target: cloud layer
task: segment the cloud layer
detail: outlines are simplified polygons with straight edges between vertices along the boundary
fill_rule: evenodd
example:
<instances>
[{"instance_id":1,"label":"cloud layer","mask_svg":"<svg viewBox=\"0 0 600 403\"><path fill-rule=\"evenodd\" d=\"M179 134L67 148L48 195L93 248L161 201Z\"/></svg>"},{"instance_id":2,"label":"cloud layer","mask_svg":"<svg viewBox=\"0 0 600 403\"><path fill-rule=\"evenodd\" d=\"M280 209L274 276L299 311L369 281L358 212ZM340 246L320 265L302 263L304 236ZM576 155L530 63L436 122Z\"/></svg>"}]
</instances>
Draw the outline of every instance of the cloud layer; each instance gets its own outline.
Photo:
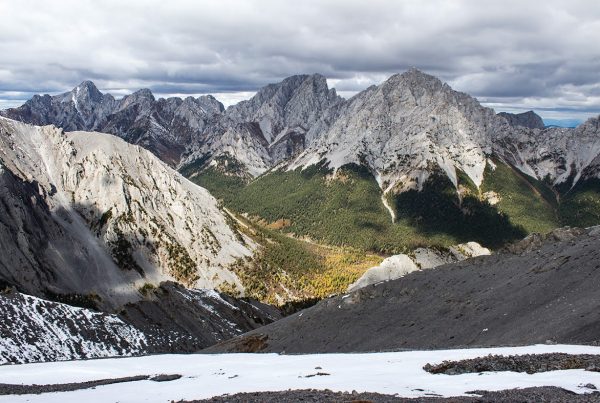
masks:
<instances>
[{"instance_id":1,"label":"cloud layer","mask_svg":"<svg viewBox=\"0 0 600 403\"><path fill-rule=\"evenodd\" d=\"M213 93L228 103L246 97L261 86L293 74L318 72L324 74L342 95L349 95L384 80L388 76L414 66L448 81L454 88L467 92L500 110L536 109L545 117L585 117L600 113L600 3L581 0L513 1L459 0L448 1L376 0L365 1L343 0L230 0L208 1L57 0L53 1L1 0L0 53L0 107L15 103L41 92L55 93L69 90L84 79L92 79L101 89L118 95L146 87L161 95Z\"/></svg>"}]
</instances>

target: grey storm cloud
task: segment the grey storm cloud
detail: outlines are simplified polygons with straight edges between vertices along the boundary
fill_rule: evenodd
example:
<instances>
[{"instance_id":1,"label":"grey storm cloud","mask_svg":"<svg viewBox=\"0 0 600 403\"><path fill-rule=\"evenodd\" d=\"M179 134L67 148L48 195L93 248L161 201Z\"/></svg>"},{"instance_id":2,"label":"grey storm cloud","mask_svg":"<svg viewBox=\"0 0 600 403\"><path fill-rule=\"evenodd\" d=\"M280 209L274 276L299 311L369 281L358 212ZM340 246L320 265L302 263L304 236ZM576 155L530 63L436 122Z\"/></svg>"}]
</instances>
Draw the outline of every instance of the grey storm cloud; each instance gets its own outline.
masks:
<instances>
[{"instance_id":1,"label":"grey storm cloud","mask_svg":"<svg viewBox=\"0 0 600 403\"><path fill-rule=\"evenodd\" d=\"M94 80L101 89L122 94L144 87L163 95L212 93L236 99L242 94L250 94L259 87L293 74L318 72L326 76L342 95L348 95L380 82L390 75L414 67L438 76L452 85L499 109L532 108L564 115L600 113L600 53L600 2L569 0L528 1L444 0L437 1L387 0L301 0L138 1L108 0L0 0L0 56L0 105L28 98L34 93L66 91L85 79Z\"/></svg>"}]
</instances>

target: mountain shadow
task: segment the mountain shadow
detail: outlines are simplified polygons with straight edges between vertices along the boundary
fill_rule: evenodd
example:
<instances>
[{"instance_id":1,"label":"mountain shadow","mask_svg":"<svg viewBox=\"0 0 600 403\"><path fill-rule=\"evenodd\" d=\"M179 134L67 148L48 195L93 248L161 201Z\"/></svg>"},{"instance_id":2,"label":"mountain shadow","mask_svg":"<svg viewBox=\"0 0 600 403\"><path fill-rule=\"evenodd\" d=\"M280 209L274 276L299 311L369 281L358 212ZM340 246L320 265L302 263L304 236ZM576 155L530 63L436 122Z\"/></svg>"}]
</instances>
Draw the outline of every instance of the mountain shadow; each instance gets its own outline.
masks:
<instances>
[{"instance_id":1,"label":"mountain shadow","mask_svg":"<svg viewBox=\"0 0 600 403\"><path fill-rule=\"evenodd\" d=\"M393 196L398 219L405 219L420 232L426 236L432 236L438 234L444 234L452 236L461 242L476 241L487 247L497 248L517 239L523 238L528 233L522 226L513 224L508 215L486 201L468 193L460 200L453 185L446 176L435 173L425 182L421 191L415 190L409 190Z\"/></svg>"}]
</instances>

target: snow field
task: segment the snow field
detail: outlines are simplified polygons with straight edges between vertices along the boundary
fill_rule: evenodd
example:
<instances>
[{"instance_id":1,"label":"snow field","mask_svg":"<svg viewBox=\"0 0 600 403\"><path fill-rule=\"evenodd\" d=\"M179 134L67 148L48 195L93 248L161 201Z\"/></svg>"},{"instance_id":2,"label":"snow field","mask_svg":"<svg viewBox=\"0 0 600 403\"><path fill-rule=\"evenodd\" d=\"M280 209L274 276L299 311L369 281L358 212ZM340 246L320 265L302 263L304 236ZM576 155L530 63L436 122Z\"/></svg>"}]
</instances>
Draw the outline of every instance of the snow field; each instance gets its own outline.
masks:
<instances>
[{"instance_id":1,"label":"snow field","mask_svg":"<svg viewBox=\"0 0 600 403\"><path fill-rule=\"evenodd\" d=\"M417 397L435 393L444 396L458 396L474 390L496 390L542 386L557 386L580 393L590 392L583 385L590 383L600 386L600 373L577 370L557 371L531 374L508 372L454 375L432 375L421 369L425 364L479 357L491 354L536 354L558 352L577 354L600 354L600 347L563 345L535 345L519 347L353 354L278 355L274 354L162 355L131 358L109 359L17 365L0 367L0 383L27 384L49 384L77 382L138 375L181 374L181 379L168 382L143 381L109 385L80 391L36 395L0 396L0 402L135 402L168 402L172 400L206 398L218 395L257 391L278 391L292 389L330 389L336 391L376 392L409 397Z\"/></svg>"}]
</instances>

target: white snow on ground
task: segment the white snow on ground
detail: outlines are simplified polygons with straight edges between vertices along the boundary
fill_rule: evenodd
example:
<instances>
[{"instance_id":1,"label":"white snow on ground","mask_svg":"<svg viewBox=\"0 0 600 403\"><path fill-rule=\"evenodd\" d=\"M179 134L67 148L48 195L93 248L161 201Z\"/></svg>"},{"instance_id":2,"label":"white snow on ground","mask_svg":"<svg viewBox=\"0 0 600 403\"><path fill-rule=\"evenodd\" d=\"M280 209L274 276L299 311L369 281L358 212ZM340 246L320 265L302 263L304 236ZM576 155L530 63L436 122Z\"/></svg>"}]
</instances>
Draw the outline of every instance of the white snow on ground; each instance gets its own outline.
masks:
<instances>
[{"instance_id":1,"label":"white snow on ground","mask_svg":"<svg viewBox=\"0 0 600 403\"><path fill-rule=\"evenodd\" d=\"M600 347L561 345L536 345L519 347L357 354L322 354L281 356L274 354L171 355L4 366L0 367L0 382L19 384L50 384L86 381L138 375L167 374L182 374L182 379L169 382L144 381L109 385L79 391L36 395L0 396L0 402L122 402L168 402L172 400L205 398L225 394L258 391L275 391L312 388L339 391L377 392L408 397L417 397L432 393L448 396L457 396L473 390L496 390L542 386L557 386L580 393L590 391L581 386L590 383L600 386L600 373L581 370L552 371L529 375L524 373L508 372L457 375L429 374L421 368L428 363L479 357L491 354L516 354L561 352L575 354L600 354ZM306 377L319 372L330 375Z\"/></svg>"},{"instance_id":2,"label":"white snow on ground","mask_svg":"<svg viewBox=\"0 0 600 403\"><path fill-rule=\"evenodd\" d=\"M49 301L23 294L17 296L9 297L0 296L0 319L3 323L0 327L0 364L15 362L19 363L36 361L110 357L143 354L146 350L147 340L144 334L135 328L125 323L115 315L96 312L86 309Z\"/></svg>"}]
</instances>

